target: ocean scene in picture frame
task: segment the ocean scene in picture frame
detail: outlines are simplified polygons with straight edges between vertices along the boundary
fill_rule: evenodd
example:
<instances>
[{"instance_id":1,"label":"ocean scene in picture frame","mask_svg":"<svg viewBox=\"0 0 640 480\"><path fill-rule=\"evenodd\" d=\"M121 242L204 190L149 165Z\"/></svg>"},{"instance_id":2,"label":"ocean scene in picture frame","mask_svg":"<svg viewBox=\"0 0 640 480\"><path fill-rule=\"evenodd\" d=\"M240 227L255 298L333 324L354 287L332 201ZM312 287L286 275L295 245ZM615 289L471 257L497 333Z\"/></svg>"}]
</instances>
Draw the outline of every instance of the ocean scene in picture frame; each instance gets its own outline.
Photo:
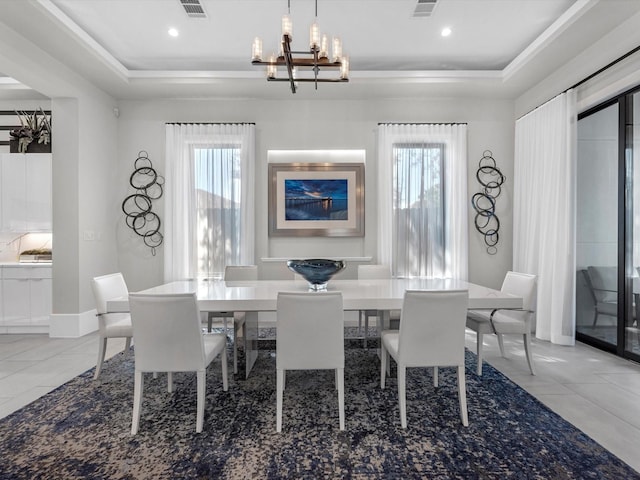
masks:
<instances>
[{"instance_id":1,"label":"ocean scene in picture frame","mask_svg":"<svg viewBox=\"0 0 640 480\"><path fill-rule=\"evenodd\" d=\"M285 197L285 217L286 221L307 220L348 220L348 179L285 179L284 183Z\"/></svg>"}]
</instances>

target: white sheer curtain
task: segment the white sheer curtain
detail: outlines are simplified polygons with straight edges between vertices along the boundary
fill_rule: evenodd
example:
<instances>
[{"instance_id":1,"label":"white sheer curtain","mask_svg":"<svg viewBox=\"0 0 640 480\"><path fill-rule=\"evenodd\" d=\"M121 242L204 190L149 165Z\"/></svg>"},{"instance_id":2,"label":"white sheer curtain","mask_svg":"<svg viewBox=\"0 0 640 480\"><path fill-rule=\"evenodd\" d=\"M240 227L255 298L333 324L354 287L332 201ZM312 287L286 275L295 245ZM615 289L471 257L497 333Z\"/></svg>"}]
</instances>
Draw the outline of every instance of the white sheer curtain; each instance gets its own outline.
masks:
<instances>
[{"instance_id":1,"label":"white sheer curtain","mask_svg":"<svg viewBox=\"0 0 640 480\"><path fill-rule=\"evenodd\" d=\"M404 180L394 174L394 146L404 144L443 145L444 157L443 165L444 169L444 268L437 276L467 280L468 276L467 157L467 124L380 124L378 130L378 262L390 265L395 276L394 259L394 252L405 252L411 249L406 243L411 239L405 232L398 230L394 211L398 206L397 189L393 182L411 181L411 175L404 176ZM411 189L410 185L404 185L403 190Z\"/></svg>"},{"instance_id":2,"label":"white sheer curtain","mask_svg":"<svg viewBox=\"0 0 640 480\"><path fill-rule=\"evenodd\" d=\"M164 276L166 282L187 278L196 278L200 272L209 268L217 270L228 261L239 264L254 264L254 206L255 126L251 124L166 124L165 208L164 231ZM203 248L202 243L208 232L197 231L203 220L197 218L205 212L209 222L223 234L227 244L220 250L208 255L225 255L225 260L198 257L199 241L201 253ZM229 169L239 154L239 177ZM240 246L228 244L238 241ZM202 194L208 190L210 195Z\"/></svg>"},{"instance_id":3,"label":"white sheer curtain","mask_svg":"<svg viewBox=\"0 0 640 480\"><path fill-rule=\"evenodd\" d=\"M559 344L573 345L575 340L575 198L576 132L577 121L575 92L570 90L539 107L516 122L515 132L514 189L514 231L513 270L538 275L536 323L536 337Z\"/></svg>"}]
</instances>

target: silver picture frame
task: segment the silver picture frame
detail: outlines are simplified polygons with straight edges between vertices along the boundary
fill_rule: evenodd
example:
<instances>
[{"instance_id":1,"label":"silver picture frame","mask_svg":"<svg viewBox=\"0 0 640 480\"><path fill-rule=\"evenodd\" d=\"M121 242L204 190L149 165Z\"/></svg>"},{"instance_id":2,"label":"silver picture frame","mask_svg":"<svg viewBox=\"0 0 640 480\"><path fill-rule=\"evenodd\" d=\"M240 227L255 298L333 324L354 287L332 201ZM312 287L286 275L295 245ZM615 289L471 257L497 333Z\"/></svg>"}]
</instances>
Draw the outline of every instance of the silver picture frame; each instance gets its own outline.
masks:
<instances>
[{"instance_id":1,"label":"silver picture frame","mask_svg":"<svg viewBox=\"0 0 640 480\"><path fill-rule=\"evenodd\" d=\"M364 236L364 163L311 163L301 162L299 163L270 163L268 169L269 184L268 188L269 204L268 208L269 236L307 237L311 236L332 237L353 237Z\"/></svg>"}]
</instances>

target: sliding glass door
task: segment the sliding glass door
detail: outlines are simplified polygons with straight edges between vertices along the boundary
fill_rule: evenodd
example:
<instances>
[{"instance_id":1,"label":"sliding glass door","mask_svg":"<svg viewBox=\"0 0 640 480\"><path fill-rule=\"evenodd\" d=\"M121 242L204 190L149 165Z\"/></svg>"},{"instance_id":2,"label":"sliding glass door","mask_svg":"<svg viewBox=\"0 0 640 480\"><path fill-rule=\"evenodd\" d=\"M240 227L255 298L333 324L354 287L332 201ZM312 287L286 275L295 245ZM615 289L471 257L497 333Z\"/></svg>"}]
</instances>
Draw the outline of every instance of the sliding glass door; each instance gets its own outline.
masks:
<instances>
[{"instance_id":1,"label":"sliding glass door","mask_svg":"<svg viewBox=\"0 0 640 480\"><path fill-rule=\"evenodd\" d=\"M640 91L626 97L625 140L625 161L628 166L627 170L629 195L627 200L628 206L626 210L627 236L626 241L627 249L631 251L627 257L627 283L626 288L632 300L628 306L627 319L624 331L625 352L629 353L631 357L640 357L640 332L639 328L640 316L640 169L640 101Z\"/></svg>"},{"instance_id":2,"label":"sliding glass door","mask_svg":"<svg viewBox=\"0 0 640 480\"><path fill-rule=\"evenodd\" d=\"M618 179L618 104L616 103L579 120L578 124L577 189L577 210L576 251L577 279L576 332L615 347L617 343L618 314L617 310L618 290L618 201L619 194Z\"/></svg>"},{"instance_id":3,"label":"sliding glass door","mask_svg":"<svg viewBox=\"0 0 640 480\"><path fill-rule=\"evenodd\" d=\"M637 153L640 129L634 127L634 119L640 118L640 94L630 92L581 114L578 121L576 264L576 339L623 356L640 360L640 331L637 324L640 308L640 278L638 272L640 265L640 165Z\"/></svg>"}]
</instances>

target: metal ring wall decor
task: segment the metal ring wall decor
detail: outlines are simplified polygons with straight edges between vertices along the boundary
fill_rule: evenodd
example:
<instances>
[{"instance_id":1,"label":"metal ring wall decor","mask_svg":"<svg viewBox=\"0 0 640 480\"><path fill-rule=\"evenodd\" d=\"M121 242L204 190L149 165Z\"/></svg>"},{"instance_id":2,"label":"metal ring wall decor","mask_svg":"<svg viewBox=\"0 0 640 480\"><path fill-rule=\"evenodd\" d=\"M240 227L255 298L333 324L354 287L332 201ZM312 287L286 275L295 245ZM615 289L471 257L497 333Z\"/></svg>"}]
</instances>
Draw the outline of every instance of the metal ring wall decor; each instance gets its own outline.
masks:
<instances>
[{"instance_id":1,"label":"metal ring wall decor","mask_svg":"<svg viewBox=\"0 0 640 480\"><path fill-rule=\"evenodd\" d=\"M481 192L476 193L472 196L471 201L472 205L476 212L474 223L476 230L483 235L485 244L487 245L487 253L494 256L497 252L497 244L499 240L499 234L500 222L495 212L496 202L496 198L500 195L502 186L505 180L505 177L498 168L490 150L485 150L482 157L479 162L479 166L476 174L476 178L483 188Z\"/></svg>"},{"instance_id":2,"label":"metal ring wall decor","mask_svg":"<svg viewBox=\"0 0 640 480\"><path fill-rule=\"evenodd\" d=\"M122 203L122 210L126 216L125 222L136 234L142 237L145 245L151 248L152 255L156 255L156 248L162 244L164 238L160 232L161 224L160 218L152 209L152 200L160 199L163 193L164 177L158 175L151 162L146 151L142 150L138 154L137 158L134 163L134 170L130 177L129 182L136 192L126 197Z\"/></svg>"}]
</instances>

